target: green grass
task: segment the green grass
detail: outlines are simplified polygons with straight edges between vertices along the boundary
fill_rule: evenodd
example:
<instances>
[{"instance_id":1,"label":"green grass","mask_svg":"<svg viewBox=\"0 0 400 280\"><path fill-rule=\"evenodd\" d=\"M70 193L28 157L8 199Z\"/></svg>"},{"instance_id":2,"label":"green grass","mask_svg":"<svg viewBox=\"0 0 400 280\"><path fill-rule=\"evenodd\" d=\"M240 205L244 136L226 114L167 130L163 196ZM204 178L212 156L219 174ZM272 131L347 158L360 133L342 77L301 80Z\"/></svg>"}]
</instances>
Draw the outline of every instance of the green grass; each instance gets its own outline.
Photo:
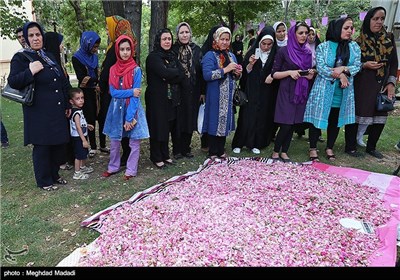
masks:
<instances>
[{"instance_id":1,"label":"green grass","mask_svg":"<svg viewBox=\"0 0 400 280\"><path fill-rule=\"evenodd\" d=\"M98 154L87 162L96 169L90 176L89 180L76 182L72 179L73 171L61 171L61 175L70 182L67 186L55 192L45 192L36 187L33 171L31 156L31 147L23 147L23 133L22 112L21 105L2 99L2 118L8 132L10 141L10 147L1 151L1 266L54 266L78 247L93 241L99 234L95 231L80 227L80 223L89 216L117 202L129 199L133 194L172 177L172 176L196 170L205 159L206 154L200 151L199 135L194 134L192 147L195 158L188 160L180 160L177 166L161 170L156 169L149 160L149 145L147 140L142 142L138 177L126 182L122 180L123 172L106 179L101 178L101 173L106 170L108 158L106 154ZM378 160L369 156L359 159L352 158L343 153L344 143L342 130L335 147L337 159L333 165L353 167L380 173L391 174L396 168L400 162L399 154L393 147L399 140L400 133L399 108L391 114L378 145L379 149L385 156L385 160ZM308 144L305 138L298 139L295 136L288 154L296 161L308 161ZM28 246L28 254L16 256L16 263L5 262L5 248L14 251L22 250L24 246ZM261 151L261 156L269 157L272 151L272 145ZM323 155L324 144L319 144L321 162L328 162ZM253 156L248 150L243 149L242 156ZM232 134L228 139L226 147L229 153Z\"/></svg>"}]
</instances>

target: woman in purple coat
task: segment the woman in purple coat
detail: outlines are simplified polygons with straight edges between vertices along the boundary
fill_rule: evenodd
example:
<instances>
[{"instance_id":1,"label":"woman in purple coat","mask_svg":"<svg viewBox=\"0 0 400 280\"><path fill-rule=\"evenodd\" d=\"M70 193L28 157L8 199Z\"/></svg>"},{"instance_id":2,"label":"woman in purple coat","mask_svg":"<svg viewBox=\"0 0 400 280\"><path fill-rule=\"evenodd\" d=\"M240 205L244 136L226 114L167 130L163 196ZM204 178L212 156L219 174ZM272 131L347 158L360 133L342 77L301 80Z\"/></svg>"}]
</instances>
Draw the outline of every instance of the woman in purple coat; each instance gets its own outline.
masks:
<instances>
[{"instance_id":1,"label":"woman in purple coat","mask_svg":"<svg viewBox=\"0 0 400 280\"><path fill-rule=\"evenodd\" d=\"M273 160L281 160L285 162L291 162L287 154L294 130L294 125L303 122L303 117L308 96L310 80L313 78L314 74L312 67L312 54L310 49L306 46L307 38L309 31L309 26L304 22L298 22L290 28L288 34L288 44L278 50L272 71L272 78L281 80L280 83L275 111L274 121L279 125L279 131L276 137L273 152L271 156ZM308 71L303 73L300 71Z\"/></svg>"}]
</instances>

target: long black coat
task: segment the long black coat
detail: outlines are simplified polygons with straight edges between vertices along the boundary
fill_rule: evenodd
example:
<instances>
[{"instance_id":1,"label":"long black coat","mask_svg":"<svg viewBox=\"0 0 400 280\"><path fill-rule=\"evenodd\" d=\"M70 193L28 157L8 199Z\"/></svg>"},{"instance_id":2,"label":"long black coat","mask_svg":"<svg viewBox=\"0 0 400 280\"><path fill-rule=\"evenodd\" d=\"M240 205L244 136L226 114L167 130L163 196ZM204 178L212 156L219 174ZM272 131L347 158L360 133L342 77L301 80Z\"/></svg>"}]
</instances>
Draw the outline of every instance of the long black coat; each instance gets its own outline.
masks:
<instances>
[{"instance_id":1,"label":"long black coat","mask_svg":"<svg viewBox=\"0 0 400 280\"><path fill-rule=\"evenodd\" d=\"M173 68L167 67L167 61L163 57L162 53L157 51L152 51L148 56L146 60L146 64L147 86L145 94L146 116L148 123L150 135L150 138L161 142L165 142L169 140L169 117L174 109L173 101L168 98L168 84L178 84L182 79L183 72L177 67Z\"/></svg>"},{"instance_id":2,"label":"long black coat","mask_svg":"<svg viewBox=\"0 0 400 280\"><path fill-rule=\"evenodd\" d=\"M38 54L29 52L28 54L32 57L34 61L39 60L44 65L44 69L33 76L29 68L30 61L22 54L18 52L13 57L11 61L10 74L8 78L8 82L10 86L17 89L21 89L30 83L34 81L35 85L34 102L32 106L27 106L23 105L24 133L24 145L32 144L37 145L58 145L66 143L69 141L68 121L65 114L66 109L71 107L68 101L68 92L70 85L61 68L57 65L60 75L58 76L52 68L41 59ZM49 58L56 61L52 55L48 53Z\"/></svg>"},{"instance_id":3,"label":"long black coat","mask_svg":"<svg viewBox=\"0 0 400 280\"><path fill-rule=\"evenodd\" d=\"M274 38L275 34L272 27L265 27L256 39L256 44L247 53L243 63L243 75L240 83L242 87L245 85L245 90L248 99L248 103L240 108L236 131L232 143L232 148L247 146L249 149L256 148L261 149L269 145L273 136L274 116L276 98L279 87L279 81L274 80L271 84L266 84L265 80L271 72L277 50L276 42L273 47L263 68L261 58L255 63L250 73L247 74L246 67L249 63L250 56L255 53L255 48L258 48L259 43L265 34L269 34Z\"/></svg>"},{"instance_id":4,"label":"long black coat","mask_svg":"<svg viewBox=\"0 0 400 280\"><path fill-rule=\"evenodd\" d=\"M191 70L191 77L184 76L180 84L180 104L178 108L178 125L181 132L191 133L197 130L197 119L199 107L199 101L202 89L205 88L205 82L202 75L202 69L201 65L202 55L200 47L193 43L191 43L190 46L192 50L192 60L193 66ZM178 56L179 46L176 42L172 48L173 52Z\"/></svg>"}]
</instances>

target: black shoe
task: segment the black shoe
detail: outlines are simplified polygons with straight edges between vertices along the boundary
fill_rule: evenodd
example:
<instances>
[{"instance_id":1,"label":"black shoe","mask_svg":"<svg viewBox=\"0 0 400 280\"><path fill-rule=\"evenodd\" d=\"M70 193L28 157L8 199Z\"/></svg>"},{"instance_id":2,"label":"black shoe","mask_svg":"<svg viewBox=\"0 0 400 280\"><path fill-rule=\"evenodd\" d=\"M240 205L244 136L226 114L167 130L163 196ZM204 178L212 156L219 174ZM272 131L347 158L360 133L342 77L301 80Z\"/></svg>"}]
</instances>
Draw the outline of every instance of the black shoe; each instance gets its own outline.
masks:
<instances>
[{"instance_id":1,"label":"black shoe","mask_svg":"<svg viewBox=\"0 0 400 280\"><path fill-rule=\"evenodd\" d=\"M350 156L358 158L359 157L364 157L362 156L364 155L359 152L355 150L351 151L346 151L345 153L349 155Z\"/></svg>"},{"instance_id":2,"label":"black shoe","mask_svg":"<svg viewBox=\"0 0 400 280\"><path fill-rule=\"evenodd\" d=\"M195 156L189 152L190 153L186 153L182 155L187 158L192 158Z\"/></svg>"},{"instance_id":3,"label":"black shoe","mask_svg":"<svg viewBox=\"0 0 400 280\"><path fill-rule=\"evenodd\" d=\"M370 150L372 151L366 151L367 153L374 157L379 159L383 159L384 157L379 151L375 150Z\"/></svg>"},{"instance_id":4,"label":"black shoe","mask_svg":"<svg viewBox=\"0 0 400 280\"><path fill-rule=\"evenodd\" d=\"M178 160L183 158L183 155L179 153L180 154L176 154L173 156L175 160Z\"/></svg>"}]
</instances>

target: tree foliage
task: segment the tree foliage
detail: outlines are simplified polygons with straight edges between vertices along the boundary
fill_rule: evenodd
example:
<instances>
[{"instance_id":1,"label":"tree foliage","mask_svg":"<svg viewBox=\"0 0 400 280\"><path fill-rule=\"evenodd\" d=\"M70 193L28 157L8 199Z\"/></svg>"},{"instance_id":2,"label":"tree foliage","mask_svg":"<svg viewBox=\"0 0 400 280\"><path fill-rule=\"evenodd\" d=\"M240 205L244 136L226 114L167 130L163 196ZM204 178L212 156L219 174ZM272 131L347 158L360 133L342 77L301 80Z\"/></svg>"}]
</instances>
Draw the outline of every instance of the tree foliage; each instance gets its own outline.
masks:
<instances>
[{"instance_id":1,"label":"tree foliage","mask_svg":"<svg viewBox=\"0 0 400 280\"><path fill-rule=\"evenodd\" d=\"M0 30L2 38L4 39L7 37L12 40L16 38L15 32L18 27L22 27L24 23L28 20L27 13L26 9L22 6L22 0L11 0L7 1L3 0L0 0L0 15L1 13L0 22Z\"/></svg>"},{"instance_id":2,"label":"tree foliage","mask_svg":"<svg viewBox=\"0 0 400 280\"><path fill-rule=\"evenodd\" d=\"M175 27L180 22L185 21L189 23L196 36L207 35L210 28L218 24L222 24L228 26L231 30L235 30L235 24L242 26L244 26L247 22L256 18L259 11L268 10L271 5L275 4L275 1L237 1L231 0L209 1L193 1L178 0L174 1L171 1L171 10L174 16L169 18L169 25Z\"/></svg>"}]
</instances>

